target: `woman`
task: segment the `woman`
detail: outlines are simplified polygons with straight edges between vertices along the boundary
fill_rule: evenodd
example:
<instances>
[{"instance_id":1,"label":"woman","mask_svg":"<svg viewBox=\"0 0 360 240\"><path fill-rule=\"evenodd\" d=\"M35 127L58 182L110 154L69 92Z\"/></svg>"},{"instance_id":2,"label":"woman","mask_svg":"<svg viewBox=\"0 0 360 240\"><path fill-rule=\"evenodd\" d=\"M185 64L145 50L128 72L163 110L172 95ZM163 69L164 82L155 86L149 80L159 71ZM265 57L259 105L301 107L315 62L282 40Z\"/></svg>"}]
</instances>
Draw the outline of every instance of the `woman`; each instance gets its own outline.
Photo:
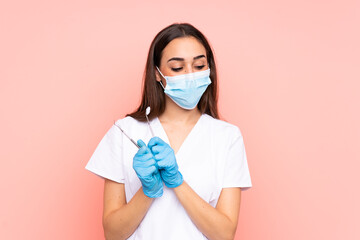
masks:
<instances>
[{"instance_id":1,"label":"woman","mask_svg":"<svg viewBox=\"0 0 360 240\"><path fill-rule=\"evenodd\" d=\"M214 58L210 45L201 32L189 24L172 24L158 33L151 44L148 55L141 103L137 110L116 122L108 131L100 142L85 168L105 179L104 194L103 226L106 239L233 239L236 231L240 205L241 191L252 187L242 135L238 127L218 119L217 102L217 78ZM139 149L120 131L119 127L133 139L138 139ZM149 115L150 128L146 120L146 109L149 105L151 110Z\"/></svg>"}]
</instances>

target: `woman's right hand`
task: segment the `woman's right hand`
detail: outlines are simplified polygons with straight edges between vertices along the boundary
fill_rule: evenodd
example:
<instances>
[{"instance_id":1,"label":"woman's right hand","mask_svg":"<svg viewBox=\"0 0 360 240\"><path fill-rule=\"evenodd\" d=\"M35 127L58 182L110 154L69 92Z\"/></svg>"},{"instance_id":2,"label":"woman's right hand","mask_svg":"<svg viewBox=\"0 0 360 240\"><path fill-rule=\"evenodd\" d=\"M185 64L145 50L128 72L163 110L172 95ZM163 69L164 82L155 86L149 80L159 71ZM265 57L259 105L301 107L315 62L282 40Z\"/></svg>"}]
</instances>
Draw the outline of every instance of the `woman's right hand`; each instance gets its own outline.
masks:
<instances>
[{"instance_id":1,"label":"woman's right hand","mask_svg":"<svg viewBox=\"0 0 360 240\"><path fill-rule=\"evenodd\" d=\"M142 184L144 194L150 198L154 198L161 197L163 193L163 185L161 177L159 172L156 166L156 162L152 153L145 143L141 139L137 141L140 148L133 158L133 167Z\"/></svg>"},{"instance_id":2,"label":"woman's right hand","mask_svg":"<svg viewBox=\"0 0 360 240\"><path fill-rule=\"evenodd\" d=\"M162 178L166 186L170 188L174 188L180 186L183 182L183 177L179 170L174 151L169 144L168 144L159 137L154 137L149 140L148 146L153 154Z\"/></svg>"}]
</instances>

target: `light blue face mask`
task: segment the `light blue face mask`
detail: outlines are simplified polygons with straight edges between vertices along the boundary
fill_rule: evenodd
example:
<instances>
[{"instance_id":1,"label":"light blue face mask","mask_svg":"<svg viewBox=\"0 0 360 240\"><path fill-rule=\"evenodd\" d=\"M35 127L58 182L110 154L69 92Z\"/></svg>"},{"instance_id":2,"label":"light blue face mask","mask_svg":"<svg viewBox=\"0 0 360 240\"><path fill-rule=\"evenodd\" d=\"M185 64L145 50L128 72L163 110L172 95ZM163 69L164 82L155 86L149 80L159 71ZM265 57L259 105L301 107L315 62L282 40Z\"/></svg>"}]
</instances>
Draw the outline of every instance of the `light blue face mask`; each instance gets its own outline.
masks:
<instances>
[{"instance_id":1,"label":"light blue face mask","mask_svg":"<svg viewBox=\"0 0 360 240\"><path fill-rule=\"evenodd\" d=\"M166 81L166 85L165 89L161 81L160 83L163 88L165 93L179 106L185 109L190 110L195 108L200 100L207 87L211 83L210 76L210 69L205 70L203 71L173 76L164 76L161 72L157 66L156 67L157 69Z\"/></svg>"}]
</instances>

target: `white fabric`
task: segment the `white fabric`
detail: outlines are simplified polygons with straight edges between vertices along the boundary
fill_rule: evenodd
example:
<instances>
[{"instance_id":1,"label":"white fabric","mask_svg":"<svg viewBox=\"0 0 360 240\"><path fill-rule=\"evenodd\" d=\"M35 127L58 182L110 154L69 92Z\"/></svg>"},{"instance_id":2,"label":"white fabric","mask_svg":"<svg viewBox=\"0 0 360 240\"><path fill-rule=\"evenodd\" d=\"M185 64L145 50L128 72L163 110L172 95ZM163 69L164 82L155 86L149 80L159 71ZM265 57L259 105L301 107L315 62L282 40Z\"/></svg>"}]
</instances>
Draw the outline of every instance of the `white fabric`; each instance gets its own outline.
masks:
<instances>
[{"instance_id":1,"label":"white fabric","mask_svg":"<svg viewBox=\"0 0 360 240\"><path fill-rule=\"evenodd\" d=\"M215 118L203 113L200 118L189 134L176 154L177 163L184 179L197 194L214 207L216 206L222 188L233 187L240 187L243 191L248 189L252 186L242 134L237 126ZM116 126L112 125L100 142L85 168L101 177L125 184L126 199L128 203L142 185L132 167L133 158L138 149ZM154 200L142 222L129 239L165 239L169 240L184 239L207 239L204 235L197 229L176 197L173 191L164 185L164 192L163 196ZM140 122L130 117L117 120L116 124L121 126L128 135L136 141L141 138L147 145L152 136L147 123ZM154 118L150 123L156 135L169 144L168 138L158 118Z\"/></svg>"}]
</instances>

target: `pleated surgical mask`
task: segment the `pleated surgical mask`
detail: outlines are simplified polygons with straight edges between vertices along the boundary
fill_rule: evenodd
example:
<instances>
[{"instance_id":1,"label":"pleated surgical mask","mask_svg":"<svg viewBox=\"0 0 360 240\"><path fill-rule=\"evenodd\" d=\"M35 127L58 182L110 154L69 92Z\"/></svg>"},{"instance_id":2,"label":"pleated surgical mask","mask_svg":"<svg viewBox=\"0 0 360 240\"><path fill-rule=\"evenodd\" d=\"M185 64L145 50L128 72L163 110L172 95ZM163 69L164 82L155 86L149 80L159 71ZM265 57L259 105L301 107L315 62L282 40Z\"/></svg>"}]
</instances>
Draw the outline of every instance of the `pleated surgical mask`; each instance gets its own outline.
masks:
<instances>
[{"instance_id":1,"label":"pleated surgical mask","mask_svg":"<svg viewBox=\"0 0 360 240\"><path fill-rule=\"evenodd\" d=\"M164 76L161 72L157 66L156 67L161 75L166 81L166 86L165 88L161 82L160 83L163 88L165 93L179 106L185 109L190 110L195 108L200 100L203 94L207 88L210 83L211 85L210 73L210 69L202 71L185 74L173 76Z\"/></svg>"}]
</instances>

